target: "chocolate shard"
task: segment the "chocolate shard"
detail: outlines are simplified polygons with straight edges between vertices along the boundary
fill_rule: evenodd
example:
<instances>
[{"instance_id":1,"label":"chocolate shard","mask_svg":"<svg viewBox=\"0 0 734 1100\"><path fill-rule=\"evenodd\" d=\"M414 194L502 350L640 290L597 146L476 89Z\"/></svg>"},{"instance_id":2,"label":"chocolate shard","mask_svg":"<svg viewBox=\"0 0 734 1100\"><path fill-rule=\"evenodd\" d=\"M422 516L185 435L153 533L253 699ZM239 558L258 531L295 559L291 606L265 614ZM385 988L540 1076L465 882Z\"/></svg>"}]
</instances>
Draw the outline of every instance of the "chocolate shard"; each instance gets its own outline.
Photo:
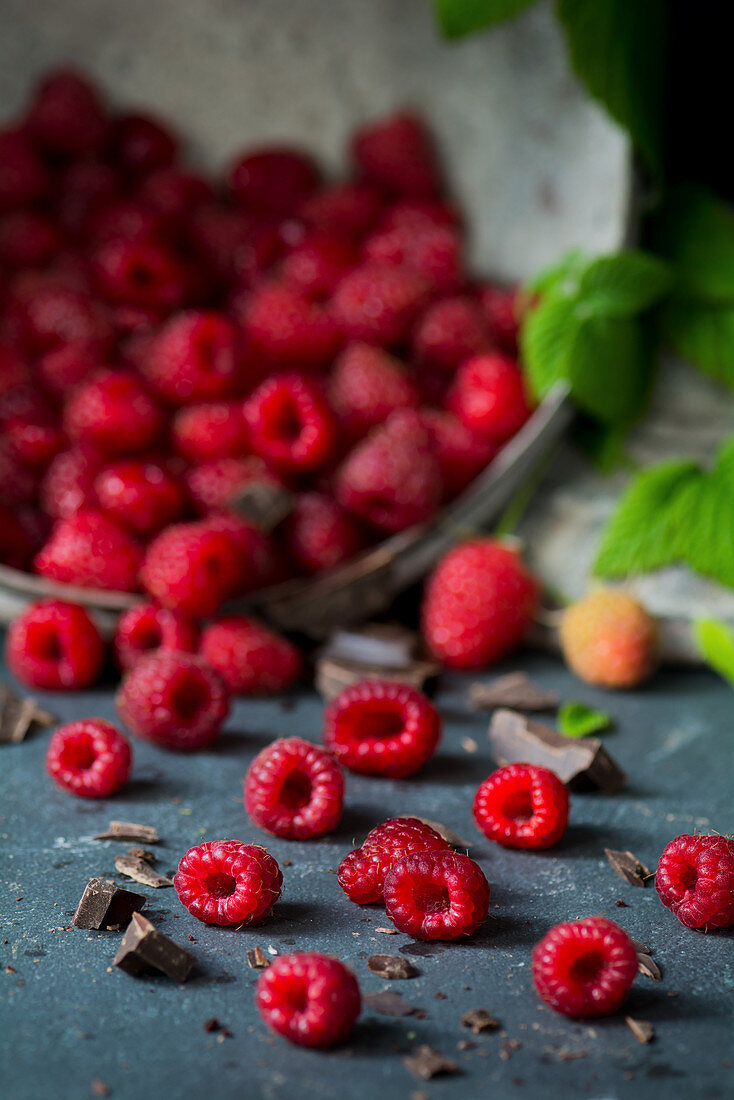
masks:
<instances>
[{"instance_id":1,"label":"chocolate shard","mask_svg":"<svg viewBox=\"0 0 734 1100\"><path fill-rule=\"evenodd\" d=\"M143 908L147 900L143 895L118 887L112 881L100 877L89 880L72 919L72 925L78 928L89 929L102 929L127 926L135 912Z\"/></svg>"},{"instance_id":2,"label":"chocolate shard","mask_svg":"<svg viewBox=\"0 0 734 1100\"><path fill-rule=\"evenodd\" d=\"M116 870L121 874L147 886L157 888L174 886L172 880L160 874L151 866L149 862L139 857L128 855L116 856L114 861Z\"/></svg>"},{"instance_id":3,"label":"chocolate shard","mask_svg":"<svg viewBox=\"0 0 734 1100\"><path fill-rule=\"evenodd\" d=\"M193 956L160 931L148 920L135 912L113 961L114 965L132 975L137 976L152 970L158 970L174 980L184 983L196 961Z\"/></svg>"},{"instance_id":4,"label":"chocolate shard","mask_svg":"<svg viewBox=\"0 0 734 1100\"><path fill-rule=\"evenodd\" d=\"M254 948L247 950L246 955L249 967L253 969L266 969L270 964L270 960L261 947L259 945Z\"/></svg>"},{"instance_id":5,"label":"chocolate shard","mask_svg":"<svg viewBox=\"0 0 734 1100\"><path fill-rule=\"evenodd\" d=\"M462 849L472 847L473 843L465 839L441 823L434 820L411 813L408 813L397 816L411 817L416 819L427 825L440 835L445 841L453 847Z\"/></svg>"},{"instance_id":6,"label":"chocolate shard","mask_svg":"<svg viewBox=\"0 0 734 1100\"><path fill-rule=\"evenodd\" d=\"M295 496L290 490L272 481L263 480L259 481L253 480L240 490L232 501L231 506L236 512L266 534L274 530L292 511L295 501Z\"/></svg>"},{"instance_id":7,"label":"chocolate shard","mask_svg":"<svg viewBox=\"0 0 734 1100\"><path fill-rule=\"evenodd\" d=\"M160 842L160 838L155 827L120 821L110 821L108 828L105 832L95 835L92 839L101 840L115 840L142 843L148 843L155 844Z\"/></svg>"},{"instance_id":8,"label":"chocolate shard","mask_svg":"<svg viewBox=\"0 0 734 1100\"><path fill-rule=\"evenodd\" d=\"M139 859L144 860L150 863L155 863L157 860L157 856L153 851L137 846L132 846L127 849L127 855Z\"/></svg>"},{"instance_id":9,"label":"chocolate shard","mask_svg":"<svg viewBox=\"0 0 734 1100\"><path fill-rule=\"evenodd\" d=\"M435 662L417 659L413 661L405 668L399 669L376 665L366 665L343 659L321 657L316 660L315 673L315 686L326 702L333 699L346 687L366 679L378 679L407 684L421 690L425 688L426 684L438 675L439 667Z\"/></svg>"},{"instance_id":10,"label":"chocolate shard","mask_svg":"<svg viewBox=\"0 0 734 1100\"><path fill-rule=\"evenodd\" d=\"M500 1021L494 1017L485 1008L476 1008L468 1011L461 1017L461 1022L465 1027L469 1027L474 1034L496 1030L500 1027Z\"/></svg>"},{"instance_id":11,"label":"chocolate shard","mask_svg":"<svg viewBox=\"0 0 734 1100\"><path fill-rule=\"evenodd\" d=\"M389 935L397 935L398 933L397 929L388 927L375 927L374 932Z\"/></svg>"},{"instance_id":12,"label":"chocolate shard","mask_svg":"<svg viewBox=\"0 0 734 1100\"><path fill-rule=\"evenodd\" d=\"M644 888L647 880L653 876L650 871L631 851L619 851L605 848L604 852L611 866L617 875L625 880L631 885Z\"/></svg>"},{"instance_id":13,"label":"chocolate shard","mask_svg":"<svg viewBox=\"0 0 734 1100\"><path fill-rule=\"evenodd\" d=\"M638 958L638 971L642 974L650 978L654 981L658 982L662 981L662 972L659 966L650 955L638 951L637 960Z\"/></svg>"},{"instance_id":14,"label":"chocolate shard","mask_svg":"<svg viewBox=\"0 0 734 1100\"><path fill-rule=\"evenodd\" d=\"M427 1045L423 1045L416 1047L412 1054L403 1058L403 1065L420 1080L428 1080L436 1076L450 1074L455 1074L459 1072L458 1064Z\"/></svg>"},{"instance_id":15,"label":"chocolate shard","mask_svg":"<svg viewBox=\"0 0 734 1100\"><path fill-rule=\"evenodd\" d=\"M400 980L412 978L418 975L418 971L405 957L383 954L374 954L367 959L367 965L370 971L388 980Z\"/></svg>"},{"instance_id":16,"label":"chocolate shard","mask_svg":"<svg viewBox=\"0 0 734 1100\"><path fill-rule=\"evenodd\" d=\"M652 955L652 950L646 945L641 941L638 940L633 937L630 937L632 943L638 955L641 954Z\"/></svg>"},{"instance_id":17,"label":"chocolate shard","mask_svg":"<svg viewBox=\"0 0 734 1100\"><path fill-rule=\"evenodd\" d=\"M643 1044L647 1044L651 1042L655 1034L653 1026L651 1022L644 1020L638 1020L629 1016L625 1016L625 1022L637 1040Z\"/></svg>"},{"instance_id":18,"label":"chocolate shard","mask_svg":"<svg viewBox=\"0 0 734 1100\"><path fill-rule=\"evenodd\" d=\"M493 755L498 764L503 765L515 762L525 762L546 767L553 771L568 785L590 784L608 793L618 791L626 781L626 775L609 755L599 739L589 737L581 740L565 737L550 727L509 709L497 709L493 715L488 733Z\"/></svg>"},{"instance_id":19,"label":"chocolate shard","mask_svg":"<svg viewBox=\"0 0 734 1100\"><path fill-rule=\"evenodd\" d=\"M48 727L56 723L57 719L54 715L39 706L33 698L21 696L3 682L0 686L0 744L17 744L22 742L30 731L36 727Z\"/></svg>"},{"instance_id":20,"label":"chocolate shard","mask_svg":"<svg viewBox=\"0 0 734 1100\"><path fill-rule=\"evenodd\" d=\"M363 995L363 1001L370 1008L379 1014L396 1017L402 1017L412 1015L415 1011L415 1007L407 1003L400 994L390 991L385 991L376 993L368 993Z\"/></svg>"},{"instance_id":21,"label":"chocolate shard","mask_svg":"<svg viewBox=\"0 0 734 1100\"><path fill-rule=\"evenodd\" d=\"M558 707L560 700L558 694L546 689L532 681L524 672L518 671L502 676L487 683L473 683L469 689L469 701L475 709L493 709L501 707L530 712L555 711Z\"/></svg>"}]
</instances>

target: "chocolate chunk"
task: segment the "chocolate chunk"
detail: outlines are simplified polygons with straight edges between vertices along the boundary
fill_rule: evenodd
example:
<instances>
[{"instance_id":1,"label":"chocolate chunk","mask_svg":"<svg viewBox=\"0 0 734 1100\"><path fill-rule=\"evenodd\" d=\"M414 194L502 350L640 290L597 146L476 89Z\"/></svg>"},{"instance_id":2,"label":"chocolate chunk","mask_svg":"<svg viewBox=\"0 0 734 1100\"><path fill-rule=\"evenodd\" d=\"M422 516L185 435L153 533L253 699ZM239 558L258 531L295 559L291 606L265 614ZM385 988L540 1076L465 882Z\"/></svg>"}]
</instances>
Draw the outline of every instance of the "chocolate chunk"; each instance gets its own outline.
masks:
<instances>
[{"instance_id":1,"label":"chocolate chunk","mask_svg":"<svg viewBox=\"0 0 734 1100\"><path fill-rule=\"evenodd\" d=\"M643 1044L647 1044L651 1042L654 1037L654 1029L652 1024L648 1021L635 1019L629 1016L625 1016L625 1022L637 1040Z\"/></svg>"},{"instance_id":2,"label":"chocolate chunk","mask_svg":"<svg viewBox=\"0 0 734 1100\"><path fill-rule=\"evenodd\" d=\"M246 955L249 967L255 969L264 969L270 965L270 961L265 953L259 945L253 949L247 950Z\"/></svg>"},{"instance_id":3,"label":"chocolate chunk","mask_svg":"<svg viewBox=\"0 0 734 1100\"><path fill-rule=\"evenodd\" d=\"M408 979L418 975L418 971L405 957L383 954L375 954L366 959L369 970L388 980Z\"/></svg>"},{"instance_id":4,"label":"chocolate chunk","mask_svg":"<svg viewBox=\"0 0 734 1100\"><path fill-rule=\"evenodd\" d=\"M509 708L529 712L552 711L557 710L560 700L555 692L545 689L531 680L526 673L518 671L500 677L488 683L473 683L469 689L469 699L472 706L479 709Z\"/></svg>"},{"instance_id":5,"label":"chocolate chunk","mask_svg":"<svg viewBox=\"0 0 734 1100\"><path fill-rule=\"evenodd\" d=\"M290 490L272 481L254 481L250 482L238 492L231 502L231 507L256 527L267 534L280 524L292 511L295 501L295 496Z\"/></svg>"},{"instance_id":6,"label":"chocolate chunk","mask_svg":"<svg viewBox=\"0 0 734 1100\"><path fill-rule=\"evenodd\" d=\"M637 957L638 959L638 971L642 974L650 978L654 981L658 982L662 981L662 971L649 954L639 952Z\"/></svg>"},{"instance_id":7,"label":"chocolate chunk","mask_svg":"<svg viewBox=\"0 0 734 1100\"><path fill-rule=\"evenodd\" d=\"M129 855L122 855L115 858L114 863L118 872L142 884L156 888L173 886L172 880L160 874L144 859Z\"/></svg>"},{"instance_id":8,"label":"chocolate chunk","mask_svg":"<svg viewBox=\"0 0 734 1100\"><path fill-rule=\"evenodd\" d=\"M29 732L35 727L45 728L55 724L57 720L55 716L39 706L33 698L20 696L5 683L0 683L0 744L17 744L23 741Z\"/></svg>"},{"instance_id":9,"label":"chocolate chunk","mask_svg":"<svg viewBox=\"0 0 734 1100\"><path fill-rule=\"evenodd\" d=\"M651 955L652 951L649 947L642 942L638 940L633 937L630 937L632 943L638 955L641 954Z\"/></svg>"},{"instance_id":10,"label":"chocolate chunk","mask_svg":"<svg viewBox=\"0 0 734 1100\"><path fill-rule=\"evenodd\" d=\"M436 1076L448 1074L455 1074L459 1072L457 1064L452 1060L446 1057L427 1045L421 1045L415 1049L411 1055L403 1058L403 1063L409 1071L422 1080L428 1080Z\"/></svg>"},{"instance_id":11,"label":"chocolate chunk","mask_svg":"<svg viewBox=\"0 0 734 1100\"><path fill-rule=\"evenodd\" d=\"M407 813L396 816L412 817L422 822L427 825L440 835L445 841L453 847L462 849L472 847L473 843L463 838L441 823L412 813Z\"/></svg>"},{"instance_id":12,"label":"chocolate chunk","mask_svg":"<svg viewBox=\"0 0 734 1100\"><path fill-rule=\"evenodd\" d=\"M652 877L651 871L630 851L619 851L605 848L604 852L611 866L617 875L625 880L631 885L641 887L646 886L646 880Z\"/></svg>"},{"instance_id":13,"label":"chocolate chunk","mask_svg":"<svg viewBox=\"0 0 734 1100\"><path fill-rule=\"evenodd\" d=\"M176 981L184 983L196 961L194 957L161 932L148 920L135 912L113 961L114 965L134 976L140 975L152 969L160 971Z\"/></svg>"},{"instance_id":14,"label":"chocolate chunk","mask_svg":"<svg viewBox=\"0 0 734 1100\"><path fill-rule=\"evenodd\" d=\"M210 1018L205 1021L204 1026L204 1031L208 1033L213 1033L219 1031L221 1028L221 1024L217 1018Z\"/></svg>"},{"instance_id":15,"label":"chocolate chunk","mask_svg":"<svg viewBox=\"0 0 734 1100\"><path fill-rule=\"evenodd\" d=\"M400 994L390 991L384 991L377 993L368 993L363 995L363 1001L370 1008L379 1014L396 1017L402 1017L412 1015L416 1009L405 1001Z\"/></svg>"},{"instance_id":16,"label":"chocolate chunk","mask_svg":"<svg viewBox=\"0 0 734 1100\"><path fill-rule=\"evenodd\" d=\"M488 733L494 759L501 765L516 762L525 762L546 767L555 772L564 783L571 785L589 783L607 792L617 791L625 784L626 776L609 755L599 739L587 738L580 740L565 737L550 727L507 709L499 709L493 714Z\"/></svg>"},{"instance_id":17,"label":"chocolate chunk","mask_svg":"<svg viewBox=\"0 0 734 1100\"><path fill-rule=\"evenodd\" d=\"M107 831L92 837L98 840L114 840L155 844L160 842L160 837L154 827L121 821L110 821Z\"/></svg>"},{"instance_id":18,"label":"chocolate chunk","mask_svg":"<svg viewBox=\"0 0 734 1100\"><path fill-rule=\"evenodd\" d=\"M89 881L79 902L71 923L76 927L86 929L107 929L113 926L126 927L134 912L143 909L147 899L142 895L117 887L113 881L100 878L94 878Z\"/></svg>"},{"instance_id":19,"label":"chocolate chunk","mask_svg":"<svg viewBox=\"0 0 734 1100\"><path fill-rule=\"evenodd\" d=\"M150 863L155 863L157 860L157 855L151 850L136 846L130 846L127 851L128 856L135 857L133 858L144 860Z\"/></svg>"},{"instance_id":20,"label":"chocolate chunk","mask_svg":"<svg viewBox=\"0 0 734 1100\"><path fill-rule=\"evenodd\" d=\"M500 1021L492 1016L485 1008L477 1008L467 1011L461 1018L461 1022L465 1027L469 1027L475 1035L483 1032L497 1030L500 1026Z\"/></svg>"},{"instance_id":21,"label":"chocolate chunk","mask_svg":"<svg viewBox=\"0 0 734 1100\"><path fill-rule=\"evenodd\" d=\"M407 684L420 690L424 689L428 681L438 675L439 667L435 662L420 660L412 661L407 667L400 669L375 665L358 664L352 661L325 657L321 657L316 660L315 675L315 687L327 702L333 699L348 686L366 679L378 679Z\"/></svg>"}]
</instances>

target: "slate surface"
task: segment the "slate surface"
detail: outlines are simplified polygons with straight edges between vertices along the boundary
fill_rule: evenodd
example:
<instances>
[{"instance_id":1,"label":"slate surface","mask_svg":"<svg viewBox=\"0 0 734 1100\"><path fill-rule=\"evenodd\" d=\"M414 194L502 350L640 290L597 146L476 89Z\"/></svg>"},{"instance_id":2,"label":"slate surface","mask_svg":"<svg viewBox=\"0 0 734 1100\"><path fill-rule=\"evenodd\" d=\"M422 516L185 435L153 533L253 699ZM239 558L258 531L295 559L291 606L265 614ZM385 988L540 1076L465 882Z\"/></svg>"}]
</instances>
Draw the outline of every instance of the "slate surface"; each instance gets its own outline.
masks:
<instances>
[{"instance_id":1,"label":"slate surface","mask_svg":"<svg viewBox=\"0 0 734 1100\"><path fill-rule=\"evenodd\" d=\"M242 808L240 780L252 756L273 737L284 732L319 740L321 704L310 692L293 697L292 703L239 702L216 748L189 758L136 744L135 778L126 792L100 804L76 800L53 787L42 772L46 733L1 750L3 918L0 957L5 995L0 1043L7 1100L74 1100L94 1095L92 1081L104 1082L115 1100L160 1096L236 1098L407 1098L422 1091L431 1098L517 1097L716 1098L731 1095L734 933L697 934L686 930L660 905L653 887L636 889L615 876L603 855L603 847L629 848L652 868L667 839L694 829L733 832L731 690L708 673L660 674L649 689L635 694L603 695L578 684L552 659L534 655L521 662L540 682L571 698L604 705L618 720L605 744L630 774L628 789L616 796L574 794L569 832L558 849L539 855L501 850L479 836L471 818L471 795L491 767L485 734L488 718L468 713L461 678L450 679L437 696L446 721L440 753L416 781L392 782L348 777L346 814L337 834L303 845L275 840L253 830ZM239 932L203 926L185 913L172 889L150 890L146 915L199 958L199 971L182 987L164 978L136 979L110 967L121 934L65 929L89 876L115 876L114 858L126 845L91 840L114 817L156 825L161 835L159 870L172 873L182 852L202 839L232 836L264 842L284 866L285 895L268 924ZM470 854L480 861L492 885L490 918L472 941L457 945L412 943L407 936L376 933L388 923L379 907L357 908L344 899L332 874L344 852L380 819L411 810L442 821L473 842ZM620 1017L586 1024L565 1020L538 1002L530 984L529 959L532 946L553 922L602 912L650 946L664 976L661 984L639 976L626 1010L653 1022L657 1036L650 1046L639 1045ZM265 1032L253 1006L256 972L246 967L245 951L256 945L282 953L302 948L333 952L354 968L365 993L392 987L427 1016L393 1019L366 1012L348 1045L329 1054L300 1050ZM461 1075L418 1083L402 1064L402 1055L425 1042L458 1061ZM42 696L60 717L114 716L111 690L70 697ZM388 984L367 970L368 954L403 952L419 967L419 977ZM480 1005L501 1019L504 1032L473 1037L459 1024L462 1013ZM232 1031L231 1039L204 1030L213 1016ZM502 1045L509 1037L523 1045L502 1058ZM480 746L474 755L461 745L468 736ZM468 1037L477 1046L460 1052L456 1043Z\"/></svg>"}]
</instances>

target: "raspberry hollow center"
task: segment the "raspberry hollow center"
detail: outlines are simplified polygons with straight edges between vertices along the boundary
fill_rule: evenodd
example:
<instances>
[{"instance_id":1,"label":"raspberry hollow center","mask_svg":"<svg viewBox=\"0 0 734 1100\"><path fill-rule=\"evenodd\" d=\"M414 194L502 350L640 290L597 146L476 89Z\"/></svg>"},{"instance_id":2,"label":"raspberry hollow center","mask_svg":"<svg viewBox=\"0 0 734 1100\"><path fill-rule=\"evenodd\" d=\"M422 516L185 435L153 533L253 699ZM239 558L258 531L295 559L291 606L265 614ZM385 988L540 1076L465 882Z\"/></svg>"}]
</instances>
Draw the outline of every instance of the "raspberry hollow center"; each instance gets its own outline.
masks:
<instances>
[{"instance_id":1,"label":"raspberry hollow center","mask_svg":"<svg viewBox=\"0 0 734 1100\"><path fill-rule=\"evenodd\" d=\"M294 769L285 779L280 791L279 800L283 806L291 810L298 810L309 804L312 797L312 783L308 776L299 769Z\"/></svg>"},{"instance_id":2,"label":"raspberry hollow center","mask_svg":"<svg viewBox=\"0 0 734 1100\"><path fill-rule=\"evenodd\" d=\"M362 739L389 739L399 735L404 730L404 721L403 716L390 710L381 711L377 709L373 709L360 714L357 729L358 736Z\"/></svg>"},{"instance_id":3,"label":"raspberry hollow center","mask_svg":"<svg viewBox=\"0 0 734 1100\"><path fill-rule=\"evenodd\" d=\"M447 888L442 884L424 884L414 892L414 903L419 910L427 914L433 914L443 912L450 908L450 897Z\"/></svg>"},{"instance_id":4,"label":"raspberry hollow center","mask_svg":"<svg viewBox=\"0 0 734 1100\"><path fill-rule=\"evenodd\" d=\"M66 743L61 754L61 760L62 766L75 770L85 770L91 767L95 761L96 756L89 738L77 738Z\"/></svg>"},{"instance_id":5,"label":"raspberry hollow center","mask_svg":"<svg viewBox=\"0 0 734 1100\"><path fill-rule=\"evenodd\" d=\"M178 717L184 722L194 720L208 700L208 692L206 686L196 678L188 678L176 686L172 698L172 707Z\"/></svg>"},{"instance_id":6,"label":"raspberry hollow center","mask_svg":"<svg viewBox=\"0 0 734 1100\"><path fill-rule=\"evenodd\" d=\"M574 960L570 968L570 977L581 984L591 984L595 983L605 965L605 959L603 954L595 949L580 956Z\"/></svg>"},{"instance_id":7,"label":"raspberry hollow center","mask_svg":"<svg viewBox=\"0 0 734 1100\"><path fill-rule=\"evenodd\" d=\"M527 821L534 816L531 795L529 790L520 790L510 793L503 803L503 811L506 817L519 822L523 822Z\"/></svg>"},{"instance_id":8,"label":"raspberry hollow center","mask_svg":"<svg viewBox=\"0 0 734 1100\"><path fill-rule=\"evenodd\" d=\"M303 429L302 421L297 409L289 402L281 405L275 412L272 428L274 436L289 442L294 442L301 436Z\"/></svg>"},{"instance_id":9,"label":"raspberry hollow center","mask_svg":"<svg viewBox=\"0 0 734 1100\"><path fill-rule=\"evenodd\" d=\"M39 659L57 662L61 660L63 656L63 651L60 639L55 629L48 629L46 630L36 630L29 640L29 647L34 652L35 656Z\"/></svg>"},{"instance_id":10,"label":"raspberry hollow center","mask_svg":"<svg viewBox=\"0 0 734 1100\"><path fill-rule=\"evenodd\" d=\"M688 864L683 869L680 876L680 880L681 884L685 890L694 890L697 884L698 878L697 870L693 864Z\"/></svg>"},{"instance_id":11,"label":"raspberry hollow center","mask_svg":"<svg viewBox=\"0 0 734 1100\"><path fill-rule=\"evenodd\" d=\"M136 631L134 638L134 643L136 648L142 651L146 651L156 649L161 646L162 640L160 631L154 624L145 624Z\"/></svg>"},{"instance_id":12,"label":"raspberry hollow center","mask_svg":"<svg viewBox=\"0 0 734 1100\"><path fill-rule=\"evenodd\" d=\"M205 886L208 893L214 898L223 899L232 896L236 888L236 879L232 876L222 872L209 874L205 880Z\"/></svg>"}]
</instances>

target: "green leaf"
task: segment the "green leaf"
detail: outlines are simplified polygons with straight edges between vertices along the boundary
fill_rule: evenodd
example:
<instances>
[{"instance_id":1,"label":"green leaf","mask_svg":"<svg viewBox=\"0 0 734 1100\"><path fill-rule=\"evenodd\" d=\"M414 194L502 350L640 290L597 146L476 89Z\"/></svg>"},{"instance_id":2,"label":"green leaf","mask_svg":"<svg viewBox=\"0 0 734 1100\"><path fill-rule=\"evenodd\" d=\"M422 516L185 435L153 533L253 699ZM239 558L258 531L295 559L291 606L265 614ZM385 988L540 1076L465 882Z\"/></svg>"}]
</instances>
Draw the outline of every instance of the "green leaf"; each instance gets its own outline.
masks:
<instances>
[{"instance_id":1,"label":"green leaf","mask_svg":"<svg viewBox=\"0 0 734 1100\"><path fill-rule=\"evenodd\" d=\"M650 308L668 292L672 283L672 275L668 265L651 255L638 251L631 251L615 255L602 257L590 264L580 280L579 295L598 315L613 318L629 317Z\"/></svg>"},{"instance_id":2,"label":"green leaf","mask_svg":"<svg viewBox=\"0 0 734 1100\"><path fill-rule=\"evenodd\" d=\"M681 185L674 189L660 212L653 220L651 231L657 252L669 259L675 270L677 288L683 296L714 302L734 304L734 211L701 186Z\"/></svg>"},{"instance_id":3,"label":"green leaf","mask_svg":"<svg viewBox=\"0 0 734 1100\"><path fill-rule=\"evenodd\" d=\"M649 389L653 363L653 347L644 326L636 319L599 317L591 315L580 321L568 335L569 345L565 366L574 398L581 408L607 424L630 423L641 410ZM576 308L577 315L587 304L582 302Z\"/></svg>"},{"instance_id":4,"label":"green leaf","mask_svg":"<svg viewBox=\"0 0 734 1100\"><path fill-rule=\"evenodd\" d=\"M702 618L695 621L693 628L694 639L703 658L711 667L734 686L734 631L724 623L713 619Z\"/></svg>"},{"instance_id":5,"label":"green leaf","mask_svg":"<svg viewBox=\"0 0 734 1100\"><path fill-rule=\"evenodd\" d=\"M661 132L667 29L667 6L664 0L558 0L559 16L566 30L573 68L595 98L601 100L613 118L626 128L656 174L660 175L662 163Z\"/></svg>"},{"instance_id":6,"label":"green leaf","mask_svg":"<svg viewBox=\"0 0 734 1100\"><path fill-rule=\"evenodd\" d=\"M581 250L573 250L566 253L557 263L542 270L538 275L526 282L523 289L528 292L544 295L553 292L559 292L568 297L576 294L581 276L589 261Z\"/></svg>"},{"instance_id":7,"label":"green leaf","mask_svg":"<svg viewBox=\"0 0 734 1100\"><path fill-rule=\"evenodd\" d=\"M514 16L536 0L434 0L435 9L440 26L447 37L458 37L479 30L487 28Z\"/></svg>"},{"instance_id":8,"label":"green leaf","mask_svg":"<svg viewBox=\"0 0 734 1100\"><path fill-rule=\"evenodd\" d=\"M734 495L728 482L714 473L697 481L693 480L683 488L671 507L670 518L674 531L674 544L675 558L684 561L699 574L713 578L730 587L734 587Z\"/></svg>"},{"instance_id":9,"label":"green leaf","mask_svg":"<svg viewBox=\"0 0 734 1100\"><path fill-rule=\"evenodd\" d=\"M536 308L526 315L521 329L521 347L523 363L532 394L540 401L552 388L555 383L566 377L566 366L571 340L580 323L575 315L576 303L574 299L548 297Z\"/></svg>"},{"instance_id":10,"label":"green leaf","mask_svg":"<svg viewBox=\"0 0 734 1100\"><path fill-rule=\"evenodd\" d=\"M734 304L727 306L674 297L663 307L660 320L663 337L678 355L693 362L697 367L734 390Z\"/></svg>"},{"instance_id":11,"label":"green leaf","mask_svg":"<svg viewBox=\"0 0 734 1100\"><path fill-rule=\"evenodd\" d=\"M594 709L581 702L569 701L562 706L558 712L557 721L559 731L567 737L581 738L591 734L608 730L612 724L612 718L608 713Z\"/></svg>"}]
</instances>

